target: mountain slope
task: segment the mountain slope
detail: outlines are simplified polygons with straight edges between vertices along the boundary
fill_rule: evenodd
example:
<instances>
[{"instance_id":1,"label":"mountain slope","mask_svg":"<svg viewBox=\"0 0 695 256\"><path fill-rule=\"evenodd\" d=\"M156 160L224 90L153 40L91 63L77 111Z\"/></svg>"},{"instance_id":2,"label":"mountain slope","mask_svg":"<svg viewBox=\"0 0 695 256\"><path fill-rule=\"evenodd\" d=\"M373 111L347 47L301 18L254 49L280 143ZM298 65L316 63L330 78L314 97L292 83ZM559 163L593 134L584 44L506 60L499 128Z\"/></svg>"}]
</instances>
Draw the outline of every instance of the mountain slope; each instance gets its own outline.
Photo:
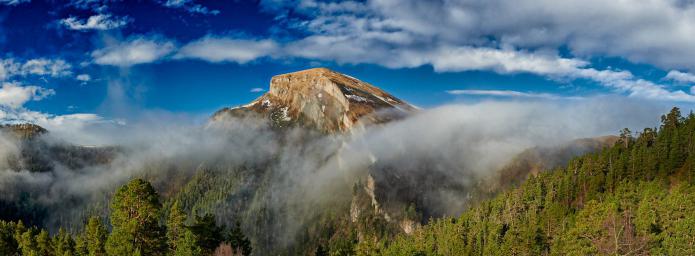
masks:
<instances>
[{"instance_id":1,"label":"mountain slope","mask_svg":"<svg viewBox=\"0 0 695 256\"><path fill-rule=\"evenodd\" d=\"M374 86L349 76L324 68L316 68L274 76L270 83L270 90L259 98L244 106L222 109L213 115L212 121L221 120L229 116L241 117L250 116L258 116L267 118L276 126L282 127L296 125L312 127L324 132L346 131L359 123L367 124L384 122L401 117L416 110L416 108Z\"/></svg>"},{"instance_id":2,"label":"mountain slope","mask_svg":"<svg viewBox=\"0 0 695 256\"><path fill-rule=\"evenodd\" d=\"M662 117L662 124L658 131L650 128L644 129L637 138L632 138L629 133L623 133L618 143L597 153L590 153L573 160L564 168L551 172L546 172L527 180L519 187L506 192L467 211L459 217L442 219L431 223L411 236L403 236L391 241L383 241L366 246L368 253L387 255L695 255L695 236L692 231L695 225L695 143L695 115L691 114L686 118L681 117L679 110L675 107L669 114Z\"/></svg>"}]
</instances>

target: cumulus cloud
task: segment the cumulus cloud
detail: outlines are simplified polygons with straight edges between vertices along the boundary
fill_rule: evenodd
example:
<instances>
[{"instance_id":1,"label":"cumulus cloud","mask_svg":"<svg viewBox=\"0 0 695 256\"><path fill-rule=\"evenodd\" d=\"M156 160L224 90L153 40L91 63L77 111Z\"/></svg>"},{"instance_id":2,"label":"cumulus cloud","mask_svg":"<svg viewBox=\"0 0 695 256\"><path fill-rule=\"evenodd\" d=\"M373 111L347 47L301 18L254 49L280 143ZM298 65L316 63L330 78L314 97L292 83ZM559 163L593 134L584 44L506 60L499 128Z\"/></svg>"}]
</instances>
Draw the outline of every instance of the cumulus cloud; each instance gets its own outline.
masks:
<instances>
[{"instance_id":1,"label":"cumulus cloud","mask_svg":"<svg viewBox=\"0 0 695 256\"><path fill-rule=\"evenodd\" d=\"M139 64L155 62L175 51L175 46L173 42L163 39L140 37L134 37L122 42L117 42L100 49L93 51L91 55L95 63L102 65L107 65L125 67Z\"/></svg>"},{"instance_id":2,"label":"cumulus cloud","mask_svg":"<svg viewBox=\"0 0 695 256\"><path fill-rule=\"evenodd\" d=\"M525 0L512 2L502 1L397 1L387 0L328 2L308 0L282 3L264 0L265 8L283 17L289 12L302 13L307 18L291 21L287 28L298 30L308 36L287 43L283 51L284 55L352 64L370 63L393 68L405 68L431 65L437 72L455 72L473 70L488 70L503 74L525 72L557 79L588 79L631 96L662 100L693 101L692 95L682 91L674 91L656 83L638 78L628 71L592 68L589 62L584 60L594 56L616 56L635 62L652 64L662 68L695 69L692 60L695 56L695 15L695 5L672 1L652 1L639 5L629 2L614 2L604 5L599 0L562 2ZM573 57L561 57L556 53L560 47L568 47ZM583 8L586 6L601 6L601 8Z\"/></svg>"},{"instance_id":3,"label":"cumulus cloud","mask_svg":"<svg viewBox=\"0 0 695 256\"><path fill-rule=\"evenodd\" d=\"M692 74L687 72L682 72L675 70L670 70L664 78L665 80L669 80L674 81L681 83L695 83L695 75Z\"/></svg>"},{"instance_id":4,"label":"cumulus cloud","mask_svg":"<svg viewBox=\"0 0 695 256\"><path fill-rule=\"evenodd\" d=\"M127 25L130 21L128 17L114 17L109 14L99 14L88 17L86 20L82 20L75 17L69 17L62 20L59 22L69 29L74 30L109 30L119 28Z\"/></svg>"},{"instance_id":5,"label":"cumulus cloud","mask_svg":"<svg viewBox=\"0 0 695 256\"><path fill-rule=\"evenodd\" d=\"M263 57L273 54L278 48L277 44L271 40L259 40L239 39L219 37L213 37L209 36L190 43L182 47L177 53L176 58L191 58L200 59L212 62L236 62L241 64Z\"/></svg>"},{"instance_id":6,"label":"cumulus cloud","mask_svg":"<svg viewBox=\"0 0 695 256\"><path fill-rule=\"evenodd\" d=\"M13 108L18 108L22 106L29 101L36 101L41 100L56 93L53 89L48 89L36 86L23 86L17 83L13 83L5 82L0 89L0 105L1 105Z\"/></svg>"},{"instance_id":7,"label":"cumulus cloud","mask_svg":"<svg viewBox=\"0 0 695 256\"><path fill-rule=\"evenodd\" d=\"M511 2L498 0L488 1L430 1L424 2L415 0L399 1L390 0L352 1L336 4L307 0L282 4L286 8L268 7L285 16L287 9L307 15L309 19L296 21L292 26L301 28L312 34L338 39L342 37L352 40L354 48L369 47L382 44L399 49L419 49L436 47L481 46L496 48L551 49L567 46L574 55L581 56L607 55L626 58L632 61L652 64L665 68L676 68L691 69L695 67L691 60L695 57L695 6L681 1L650 1L638 4L628 1L614 1L607 4L600 0L578 1L548 1L524 0ZM277 4L277 1L263 1L270 5ZM600 8L585 8L589 6L600 6Z\"/></svg>"}]
</instances>

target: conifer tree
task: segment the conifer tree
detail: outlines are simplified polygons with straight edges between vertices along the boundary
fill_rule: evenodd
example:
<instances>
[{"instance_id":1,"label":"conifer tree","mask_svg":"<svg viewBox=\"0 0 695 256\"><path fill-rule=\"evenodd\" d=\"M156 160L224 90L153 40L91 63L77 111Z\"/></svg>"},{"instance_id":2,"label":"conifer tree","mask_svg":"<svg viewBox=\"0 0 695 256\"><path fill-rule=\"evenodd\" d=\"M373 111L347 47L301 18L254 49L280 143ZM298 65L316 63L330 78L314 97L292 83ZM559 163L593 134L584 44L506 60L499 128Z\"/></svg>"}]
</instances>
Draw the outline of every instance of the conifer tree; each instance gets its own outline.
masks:
<instances>
[{"instance_id":1,"label":"conifer tree","mask_svg":"<svg viewBox=\"0 0 695 256\"><path fill-rule=\"evenodd\" d=\"M172 204L167 222L167 235L168 247L170 254L174 254L181 243L184 241L187 229L185 225L186 215L183 211L180 205L178 200Z\"/></svg>"},{"instance_id":2,"label":"conifer tree","mask_svg":"<svg viewBox=\"0 0 695 256\"><path fill-rule=\"evenodd\" d=\"M52 243L53 247L54 255L58 256L69 255L74 255L75 253L74 249L75 243L71 236L62 228L60 228L58 233L53 238Z\"/></svg>"},{"instance_id":3,"label":"conifer tree","mask_svg":"<svg viewBox=\"0 0 695 256\"><path fill-rule=\"evenodd\" d=\"M141 179L134 179L119 189L113 197L111 203L111 224L113 228L111 234L108 238L106 244L106 250L109 255L164 255L166 250L166 241L164 232L158 223L161 216L161 205L158 195L150 183Z\"/></svg>"},{"instance_id":4,"label":"conifer tree","mask_svg":"<svg viewBox=\"0 0 695 256\"><path fill-rule=\"evenodd\" d=\"M195 216L195 223L189 228L196 237L198 242L197 243L202 249L205 254L211 254L220 244L223 240L222 228L217 226L215 220L214 215L210 214L208 214L201 216Z\"/></svg>"},{"instance_id":5,"label":"conifer tree","mask_svg":"<svg viewBox=\"0 0 695 256\"><path fill-rule=\"evenodd\" d=\"M99 217L94 216L89 219L86 227L85 228L83 236L85 247L89 256L102 256L106 255L105 246L107 235L108 234L106 228L101 221Z\"/></svg>"}]
</instances>

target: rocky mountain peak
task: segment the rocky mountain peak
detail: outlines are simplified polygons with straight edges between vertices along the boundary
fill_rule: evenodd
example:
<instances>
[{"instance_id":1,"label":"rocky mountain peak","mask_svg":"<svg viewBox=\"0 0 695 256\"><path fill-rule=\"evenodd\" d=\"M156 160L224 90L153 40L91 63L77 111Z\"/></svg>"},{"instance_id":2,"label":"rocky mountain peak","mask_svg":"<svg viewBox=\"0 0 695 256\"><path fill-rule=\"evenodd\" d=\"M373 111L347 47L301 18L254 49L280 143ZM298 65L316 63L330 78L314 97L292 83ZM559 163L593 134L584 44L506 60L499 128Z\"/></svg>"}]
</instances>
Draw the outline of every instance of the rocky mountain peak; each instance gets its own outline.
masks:
<instances>
[{"instance_id":1,"label":"rocky mountain peak","mask_svg":"<svg viewBox=\"0 0 695 256\"><path fill-rule=\"evenodd\" d=\"M28 123L20 123L18 124L8 124L0 125L0 131L4 132L15 137L22 139L31 139L35 137L39 136L48 132L47 130L40 126L34 124Z\"/></svg>"},{"instance_id":2,"label":"rocky mountain peak","mask_svg":"<svg viewBox=\"0 0 695 256\"><path fill-rule=\"evenodd\" d=\"M325 132L347 131L357 124L366 124L386 122L403 116L416 110L413 106L372 85L359 80L353 77L336 72L326 68L314 68L275 76L271 78L269 91L257 99L246 105L233 108L226 108L219 111L213 116L212 120L219 120L229 116L238 116L259 115L270 119L273 124L279 127L298 125L309 126Z\"/></svg>"}]
</instances>

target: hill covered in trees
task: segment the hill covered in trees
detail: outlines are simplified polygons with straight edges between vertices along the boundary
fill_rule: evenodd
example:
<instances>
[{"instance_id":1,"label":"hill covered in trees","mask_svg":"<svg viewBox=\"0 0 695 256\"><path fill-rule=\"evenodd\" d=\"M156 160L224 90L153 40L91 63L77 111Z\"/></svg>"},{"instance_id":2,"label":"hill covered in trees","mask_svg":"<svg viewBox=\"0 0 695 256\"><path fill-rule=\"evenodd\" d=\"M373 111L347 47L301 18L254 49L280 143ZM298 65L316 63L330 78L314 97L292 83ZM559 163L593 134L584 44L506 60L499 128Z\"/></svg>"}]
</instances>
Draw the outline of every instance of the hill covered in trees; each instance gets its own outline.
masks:
<instances>
[{"instance_id":1,"label":"hill covered in trees","mask_svg":"<svg viewBox=\"0 0 695 256\"><path fill-rule=\"evenodd\" d=\"M95 216L89 219L82 232L73 236L61 228L57 234L50 236L47 230L34 227L26 227L24 222L0 221L0 255L65 256L132 255L169 255L184 256L207 255L250 255L252 249L249 241L237 225L229 229L217 225L213 215L188 216L183 212L178 202L174 202L169 210L168 217L164 220L162 207L159 196L150 183L141 179L135 179L117 190L110 203L110 231L101 219Z\"/></svg>"},{"instance_id":2,"label":"hill covered in trees","mask_svg":"<svg viewBox=\"0 0 695 256\"><path fill-rule=\"evenodd\" d=\"M671 112L662 117L662 125L658 128L646 128L635 137L626 129L621 132L620 139L614 146L573 159L566 167L540 174L527 180L518 187L499 195L468 210L459 217L431 220L429 224L410 235L401 235L394 239L366 239L356 247L356 253L376 255L651 255L695 255L695 130L695 116L691 112L685 119L676 107Z\"/></svg>"}]
</instances>

